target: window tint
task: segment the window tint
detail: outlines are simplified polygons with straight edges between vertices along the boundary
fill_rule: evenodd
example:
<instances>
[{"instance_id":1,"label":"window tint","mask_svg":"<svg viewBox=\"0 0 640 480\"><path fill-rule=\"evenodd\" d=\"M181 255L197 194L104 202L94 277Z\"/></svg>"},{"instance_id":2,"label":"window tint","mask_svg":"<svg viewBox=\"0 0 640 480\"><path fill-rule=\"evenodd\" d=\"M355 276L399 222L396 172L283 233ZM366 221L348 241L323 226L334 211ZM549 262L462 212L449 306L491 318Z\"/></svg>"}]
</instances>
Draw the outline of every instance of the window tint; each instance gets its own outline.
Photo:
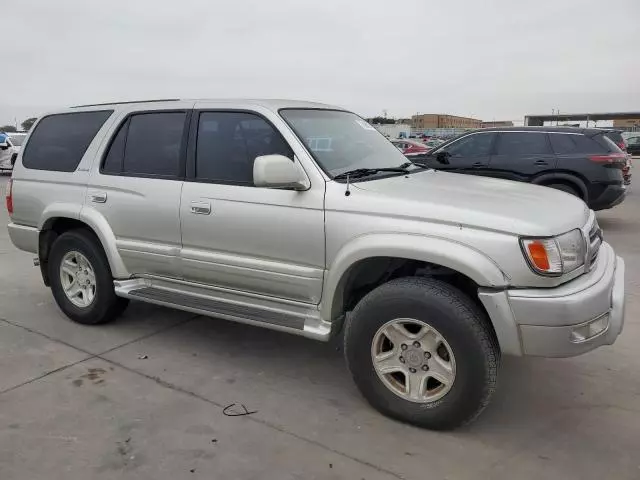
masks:
<instances>
[{"instance_id":1,"label":"window tint","mask_svg":"<svg viewBox=\"0 0 640 480\"><path fill-rule=\"evenodd\" d=\"M102 167L102 173L119 174L122 170L125 142L126 132L127 134L128 121L127 121L119 128L115 137L112 141Z\"/></svg>"},{"instance_id":2,"label":"window tint","mask_svg":"<svg viewBox=\"0 0 640 480\"><path fill-rule=\"evenodd\" d=\"M602 152L615 153L622 153L622 151L618 145L612 140L604 135L600 134L592 137L595 142L602 147Z\"/></svg>"},{"instance_id":3,"label":"window tint","mask_svg":"<svg viewBox=\"0 0 640 480\"><path fill-rule=\"evenodd\" d=\"M545 154L552 153L547 140L547 134L543 132L528 133L508 132L504 132L500 134L497 151L497 155Z\"/></svg>"},{"instance_id":4,"label":"window tint","mask_svg":"<svg viewBox=\"0 0 640 480\"><path fill-rule=\"evenodd\" d=\"M633 146L640 144L640 136L635 136L637 137L631 137L627 140L627 144L630 145L635 145Z\"/></svg>"},{"instance_id":5,"label":"window tint","mask_svg":"<svg viewBox=\"0 0 640 480\"><path fill-rule=\"evenodd\" d=\"M495 133L481 133L479 134L474 134L464 137L457 141L443 148L453 156L459 156L463 157L468 156L490 155L492 143L495 137Z\"/></svg>"},{"instance_id":6,"label":"window tint","mask_svg":"<svg viewBox=\"0 0 640 480\"><path fill-rule=\"evenodd\" d=\"M129 121L123 163L123 173L132 174L167 176L177 176L179 172L179 159L186 114L185 112L160 112L156 113L146 113L133 115Z\"/></svg>"},{"instance_id":7,"label":"window tint","mask_svg":"<svg viewBox=\"0 0 640 480\"><path fill-rule=\"evenodd\" d=\"M607 151L604 146L592 139L584 135L568 134L549 133L549 137L554 152L559 155L566 154L578 154L582 153L586 154L601 153L606 153Z\"/></svg>"},{"instance_id":8,"label":"window tint","mask_svg":"<svg viewBox=\"0 0 640 480\"><path fill-rule=\"evenodd\" d=\"M72 172L76 169L88 147L98 131L113 111L98 111L51 115L42 119L35 128L25 149L23 156L23 165L27 168L54 171Z\"/></svg>"},{"instance_id":9,"label":"window tint","mask_svg":"<svg viewBox=\"0 0 640 480\"><path fill-rule=\"evenodd\" d=\"M256 157L271 154L281 154L293 160L293 152L277 130L267 121L255 114L240 112L202 112L199 117L195 164L195 177L200 179L245 185L253 185L253 164Z\"/></svg>"}]
</instances>

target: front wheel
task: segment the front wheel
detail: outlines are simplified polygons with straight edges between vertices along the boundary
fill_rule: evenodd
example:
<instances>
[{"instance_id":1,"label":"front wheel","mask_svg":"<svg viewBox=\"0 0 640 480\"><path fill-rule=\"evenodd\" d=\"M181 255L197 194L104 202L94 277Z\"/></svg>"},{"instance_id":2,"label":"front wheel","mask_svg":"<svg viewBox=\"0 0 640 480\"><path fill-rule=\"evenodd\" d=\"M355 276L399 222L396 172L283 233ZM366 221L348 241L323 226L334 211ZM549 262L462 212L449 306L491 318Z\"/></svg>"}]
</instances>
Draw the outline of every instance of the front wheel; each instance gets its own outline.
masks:
<instances>
[{"instance_id":1,"label":"front wheel","mask_svg":"<svg viewBox=\"0 0 640 480\"><path fill-rule=\"evenodd\" d=\"M474 420L487 405L496 385L500 354L499 349L482 311L463 293L446 283L429 278L411 277L393 280L373 290L362 299L348 318L345 330L345 357L356 384L369 403L383 414L399 420L427 428L441 430L454 428Z\"/></svg>"},{"instance_id":2,"label":"front wheel","mask_svg":"<svg viewBox=\"0 0 640 480\"><path fill-rule=\"evenodd\" d=\"M74 230L63 233L53 243L49 257L49 276L53 295L59 307L69 318L78 323L85 324L98 324L108 322L118 317L124 310L128 304L128 300L115 296L113 280L107 259L97 238L91 232L83 230Z\"/></svg>"}]
</instances>

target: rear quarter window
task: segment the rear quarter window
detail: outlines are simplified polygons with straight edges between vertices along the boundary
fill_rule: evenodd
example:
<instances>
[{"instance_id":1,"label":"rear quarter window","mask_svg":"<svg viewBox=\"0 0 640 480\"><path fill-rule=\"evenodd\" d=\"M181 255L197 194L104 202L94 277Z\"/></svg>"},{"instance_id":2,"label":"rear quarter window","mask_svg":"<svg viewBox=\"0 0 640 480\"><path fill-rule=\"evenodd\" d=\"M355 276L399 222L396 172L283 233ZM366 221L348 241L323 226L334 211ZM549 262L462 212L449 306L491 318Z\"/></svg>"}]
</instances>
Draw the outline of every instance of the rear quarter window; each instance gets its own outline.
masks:
<instances>
[{"instance_id":1,"label":"rear quarter window","mask_svg":"<svg viewBox=\"0 0 640 480\"><path fill-rule=\"evenodd\" d=\"M98 111L56 114L45 117L37 124L26 146L23 154L22 163L25 168L51 171L70 172L75 171L92 140L114 110Z\"/></svg>"},{"instance_id":2,"label":"rear quarter window","mask_svg":"<svg viewBox=\"0 0 640 480\"><path fill-rule=\"evenodd\" d=\"M590 154L609 153L609 147L606 143L607 139L602 134L595 137L589 137L582 134L567 134L550 132L549 136L554 153L561 155L576 154ZM598 141L598 137L601 137L602 143Z\"/></svg>"}]
</instances>

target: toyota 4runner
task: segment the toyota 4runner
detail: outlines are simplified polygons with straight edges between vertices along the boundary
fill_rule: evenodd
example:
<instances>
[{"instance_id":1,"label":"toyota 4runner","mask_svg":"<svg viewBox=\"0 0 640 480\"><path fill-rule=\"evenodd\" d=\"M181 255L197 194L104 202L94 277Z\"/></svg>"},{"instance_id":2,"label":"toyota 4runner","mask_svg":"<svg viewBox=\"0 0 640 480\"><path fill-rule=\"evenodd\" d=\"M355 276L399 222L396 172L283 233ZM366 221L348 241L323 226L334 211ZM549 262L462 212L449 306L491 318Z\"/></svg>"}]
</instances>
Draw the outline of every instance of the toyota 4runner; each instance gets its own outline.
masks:
<instances>
[{"instance_id":1,"label":"toyota 4runner","mask_svg":"<svg viewBox=\"0 0 640 480\"><path fill-rule=\"evenodd\" d=\"M36 262L60 309L71 319L82 324L100 324L117 318L132 299L269 328L324 341L343 331L346 362L363 396L383 414L428 428L449 429L474 419L487 404L495 388L501 355L574 356L613 342L622 330L624 313L624 263L604 240L594 214L583 201L567 193L533 185L436 171L409 162L387 139L354 113L320 104L288 101L200 101L170 100L75 107L43 116L33 128L17 160L7 192L10 237L17 247L37 255Z\"/></svg>"}]
</instances>

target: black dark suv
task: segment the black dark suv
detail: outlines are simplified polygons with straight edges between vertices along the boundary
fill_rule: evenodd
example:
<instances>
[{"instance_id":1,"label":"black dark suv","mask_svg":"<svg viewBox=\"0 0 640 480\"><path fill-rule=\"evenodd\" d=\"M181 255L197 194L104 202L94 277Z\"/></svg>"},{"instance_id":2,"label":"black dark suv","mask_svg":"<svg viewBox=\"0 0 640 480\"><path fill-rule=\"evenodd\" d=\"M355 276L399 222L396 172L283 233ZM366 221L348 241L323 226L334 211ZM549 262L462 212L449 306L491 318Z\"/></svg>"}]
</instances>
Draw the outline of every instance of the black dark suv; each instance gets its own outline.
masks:
<instances>
[{"instance_id":1,"label":"black dark suv","mask_svg":"<svg viewBox=\"0 0 640 480\"><path fill-rule=\"evenodd\" d=\"M466 133L442 145L424 156L410 158L417 163L422 163L435 169L468 174L488 176L538 184L556 188L580 197L594 210L611 208L624 200L626 190L623 184L623 170L627 161L627 156L602 130L564 127L511 127L507 128L489 128Z\"/></svg>"}]
</instances>

